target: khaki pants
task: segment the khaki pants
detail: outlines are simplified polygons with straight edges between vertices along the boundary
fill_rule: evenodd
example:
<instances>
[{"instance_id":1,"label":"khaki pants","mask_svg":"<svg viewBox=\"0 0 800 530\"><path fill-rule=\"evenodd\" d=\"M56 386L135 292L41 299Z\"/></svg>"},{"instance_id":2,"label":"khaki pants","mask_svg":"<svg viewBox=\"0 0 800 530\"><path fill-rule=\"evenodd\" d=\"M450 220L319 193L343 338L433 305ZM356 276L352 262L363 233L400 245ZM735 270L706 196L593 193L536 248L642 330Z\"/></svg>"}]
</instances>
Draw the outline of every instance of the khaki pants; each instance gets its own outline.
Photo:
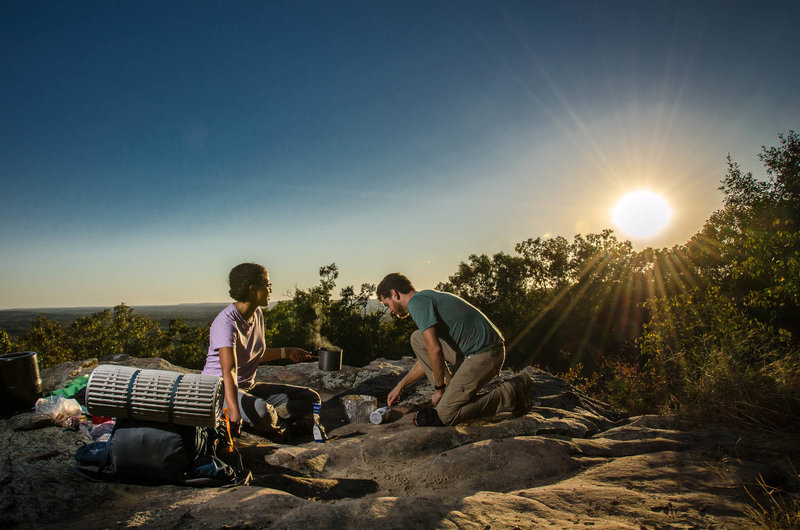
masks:
<instances>
[{"instance_id":1,"label":"khaki pants","mask_svg":"<svg viewBox=\"0 0 800 530\"><path fill-rule=\"evenodd\" d=\"M489 381L499 374L505 355L505 347L501 343L488 350L465 358L448 344L440 339L445 360L455 366L455 370L436 409L443 424L451 425L480 417L491 416L513 408L515 401L515 389L509 382L502 383L490 391L482 394L477 394ZM433 374L429 354L421 332L417 330L411 335L411 346L424 369L429 381L434 385Z\"/></svg>"}]
</instances>

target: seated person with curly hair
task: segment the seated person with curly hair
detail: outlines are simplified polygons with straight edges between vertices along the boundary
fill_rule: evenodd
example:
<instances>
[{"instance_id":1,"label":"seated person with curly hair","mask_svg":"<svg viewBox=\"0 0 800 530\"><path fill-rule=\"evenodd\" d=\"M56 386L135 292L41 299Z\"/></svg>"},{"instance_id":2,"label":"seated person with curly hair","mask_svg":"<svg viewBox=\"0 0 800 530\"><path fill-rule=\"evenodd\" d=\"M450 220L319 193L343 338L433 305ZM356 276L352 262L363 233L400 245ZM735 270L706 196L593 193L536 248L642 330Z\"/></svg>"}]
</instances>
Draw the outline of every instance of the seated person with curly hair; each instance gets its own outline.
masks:
<instances>
[{"instance_id":1,"label":"seated person with curly hair","mask_svg":"<svg viewBox=\"0 0 800 530\"><path fill-rule=\"evenodd\" d=\"M210 342L205 366L202 373L222 377L224 385L224 396L233 435L239 435L243 421L256 432L274 441L284 441L288 436L288 423L305 427L310 432L310 420L314 406L321 402L319 394L309 388L282 384L260 383L254 384L258 365L262 362L286 358L296 362L311 360L309 352L297 347L266 347L263 313L260 306L268 305L271 286L267 270L261 265L253 263L243 263L233 268L229 275L230 295L235 301L220 312L212 323L210 330Z\"/></svg>"}]
</instances>

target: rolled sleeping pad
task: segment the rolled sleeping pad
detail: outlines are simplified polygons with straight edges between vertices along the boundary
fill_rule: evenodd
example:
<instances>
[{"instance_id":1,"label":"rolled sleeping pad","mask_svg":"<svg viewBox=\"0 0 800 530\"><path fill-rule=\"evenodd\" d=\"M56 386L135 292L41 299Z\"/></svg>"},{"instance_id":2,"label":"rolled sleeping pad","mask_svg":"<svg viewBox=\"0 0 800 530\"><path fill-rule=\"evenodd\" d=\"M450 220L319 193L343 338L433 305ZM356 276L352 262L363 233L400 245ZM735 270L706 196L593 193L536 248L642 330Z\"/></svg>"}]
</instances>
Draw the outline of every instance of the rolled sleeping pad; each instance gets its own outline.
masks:
<instances>
[{"instance_id":1,"label":"rolled sleeping pad","mask_svg":"<svg viewBox=\"0 0 800 530\"><path fill-rule=\"evenodd\" d=\"M223 399L223 380L216 376L201 374L183 374L164 370L138 369L133 367L113 365L100 365L91 373L86 389L86 407L91 415L170 423L189 426L212 427L217 425L221 414Z\"/></svg>"}]
</instances>

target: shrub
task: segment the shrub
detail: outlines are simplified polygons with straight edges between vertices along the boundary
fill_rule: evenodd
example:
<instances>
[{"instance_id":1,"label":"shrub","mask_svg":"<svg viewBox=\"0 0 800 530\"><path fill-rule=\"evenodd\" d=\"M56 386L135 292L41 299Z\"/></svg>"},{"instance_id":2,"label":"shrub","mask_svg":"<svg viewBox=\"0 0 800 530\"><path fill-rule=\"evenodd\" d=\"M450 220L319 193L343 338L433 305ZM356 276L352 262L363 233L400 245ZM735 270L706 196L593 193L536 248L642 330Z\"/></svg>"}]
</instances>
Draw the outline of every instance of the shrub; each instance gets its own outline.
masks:
<instances>
[{"instance_id":1,"label":"shrub","mask_svg":"<svg viewBox=\"0 0 800 530\"><path fill-rule=\"evenodd\" d=\"M748 318L736 305L714 288L707 291L693 290L673 297L650 300L648 305L652 315L639 342L642 356L641 366L655 406L665 412L677 412L701 421L719 421L778 430L788 428L798 422L799 382L796 350L791 347L789 337L780 330ZM615 378L622 387L609 390L619 402L625 400L625 386L634 387L643 380L635 370L628 373L621 371Z\"/></svg>"}]
</instances>

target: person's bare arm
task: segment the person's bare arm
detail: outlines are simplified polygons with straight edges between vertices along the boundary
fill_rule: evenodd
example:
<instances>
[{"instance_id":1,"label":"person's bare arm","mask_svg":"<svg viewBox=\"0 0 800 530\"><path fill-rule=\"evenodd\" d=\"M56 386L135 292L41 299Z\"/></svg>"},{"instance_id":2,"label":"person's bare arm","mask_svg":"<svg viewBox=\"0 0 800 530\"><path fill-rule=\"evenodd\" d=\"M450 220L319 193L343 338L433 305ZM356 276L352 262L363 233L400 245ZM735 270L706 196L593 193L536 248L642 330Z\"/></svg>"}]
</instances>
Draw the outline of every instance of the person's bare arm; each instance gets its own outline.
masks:
<instances>
[{"instance_id":1,"label":"person's bare arm","mask_svg":"<svg viewBox=\"0 0 800 530\"><path fill-rule=\"evenodd\" d=\"M238 389L237 366L235 355L232 347L223 347L218 349L224 387L225 399L227 406L227 411L232 435L239 435L242 422L242 418L238 403Z\"/></svg>"},{"instance_id":2,"label":"person's bare arm","mask_svg":"<svg viewBox=\"0 0 800 530\"><path fill-rule=\"evenodd\" d=\"M430 359L431 367L433 373L434 385L443 387L445 383L445 375L446 371L444 355L435 326L431 326L422 333ZM435 389L431 398L432 404L436 406L444 394L444 389Z\"/></svg>"},{"instance_id":3,"label":"person's bare arm","mask_svg":"<svg viewBox=\"0 0 800 530\"><path fill-rule=\"evenodd\" d=\"M399 401L400 396L404 388L413 384L425 375L424 368L418 360L412 368L394 388L389 394L387 398L387 405L391 406Z\"/></svg>"},{"instance_id":4,"label":"person's bare arm","mask_svg":"<svg viewBox=\"0 0 800 530\"><path fill-rule=\"evenodd\" d=\"M311 354L307 351L300 348L292 347L286 347L284 348L265 348L260 359L260 363L284 358L288 358L294 362L300 362L313 360Z\"/></svg>"}]
</instances>

